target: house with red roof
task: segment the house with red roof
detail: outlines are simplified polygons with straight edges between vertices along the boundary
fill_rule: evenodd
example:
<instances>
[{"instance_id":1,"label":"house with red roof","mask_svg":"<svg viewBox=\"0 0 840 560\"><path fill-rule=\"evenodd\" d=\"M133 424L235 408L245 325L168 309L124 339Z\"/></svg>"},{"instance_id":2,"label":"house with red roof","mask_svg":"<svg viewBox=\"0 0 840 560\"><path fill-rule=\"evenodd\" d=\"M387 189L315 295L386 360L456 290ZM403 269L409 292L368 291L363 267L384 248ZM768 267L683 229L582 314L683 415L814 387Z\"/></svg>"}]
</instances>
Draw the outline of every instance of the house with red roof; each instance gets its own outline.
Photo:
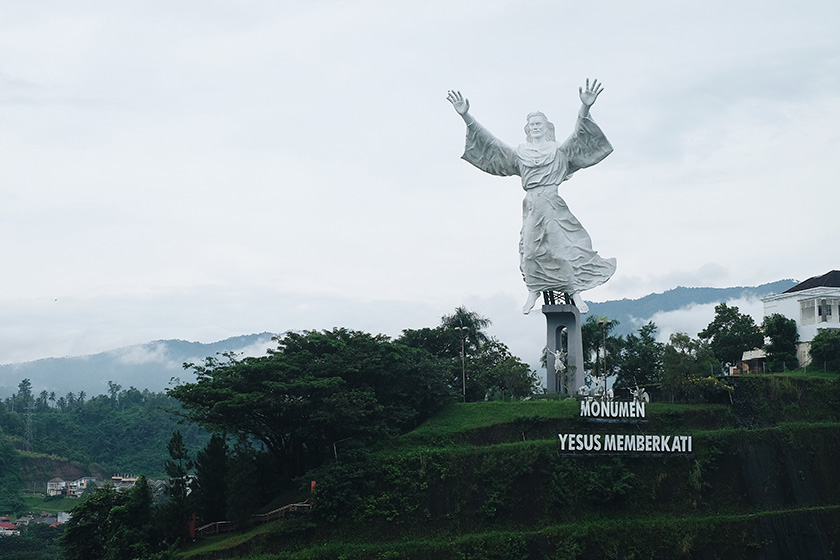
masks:
<instances>
[{"instance_id":1,"label":"house with red roof","mask_svg":"<svg viewBox=\"0 0 840 560\"><path fill-rule=\"evenodd\" d=\"M17 536L20 534L17 526L13 523L6 521L0 521L0 537L5 536Z\"/></svg>"}]
</instances>

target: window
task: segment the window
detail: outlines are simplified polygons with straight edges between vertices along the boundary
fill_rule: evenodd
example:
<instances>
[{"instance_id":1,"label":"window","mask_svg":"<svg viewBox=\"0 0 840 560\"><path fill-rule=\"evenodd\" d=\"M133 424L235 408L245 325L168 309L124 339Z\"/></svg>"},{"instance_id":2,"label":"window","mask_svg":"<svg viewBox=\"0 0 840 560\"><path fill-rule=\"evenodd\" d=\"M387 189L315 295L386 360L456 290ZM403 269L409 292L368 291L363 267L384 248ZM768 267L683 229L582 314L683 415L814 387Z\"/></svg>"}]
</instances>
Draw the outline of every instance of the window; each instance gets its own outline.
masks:
<instances>
[{"instance_id":1,"label":"window","mask_svg":"<svg viewBox=\"0 0 840 560\"><path fill-rule=\"evenodd\" d=\"M825 322L838 322L838 303L840 303L840 300L834 299L824 299L820 302L824 313L823 320Z\"/></svg>"},{"instance_id":2,"label":"window","mask_svg":"<svg viewBox=\"0 0 840 560\"><path fill-rule=\"evenodd\" d=\"M801 312L801 324L806 325L815 324L815 301L811 299L800 302Z\"/></svg>"}]
</instances>

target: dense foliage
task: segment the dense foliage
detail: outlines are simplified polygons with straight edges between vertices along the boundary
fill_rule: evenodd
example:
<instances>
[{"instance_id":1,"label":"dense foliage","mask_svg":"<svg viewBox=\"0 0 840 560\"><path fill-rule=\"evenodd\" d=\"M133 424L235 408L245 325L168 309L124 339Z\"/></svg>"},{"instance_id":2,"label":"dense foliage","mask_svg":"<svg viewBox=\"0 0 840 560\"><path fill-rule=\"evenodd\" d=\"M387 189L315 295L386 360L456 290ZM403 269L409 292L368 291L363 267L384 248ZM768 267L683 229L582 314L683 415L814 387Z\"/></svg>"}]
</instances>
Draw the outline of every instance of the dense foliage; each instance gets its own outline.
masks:
<instances>
[{"instance_id":1,"label":"dense foliage","mask_svg":"<svg viewBox=\"0 0 840 560\"><path fill-rule=\"evenodd\" d=\"M813 339L811 343L810 352L813 364L817 367L836 372L840 372L840 330L832 329L825 329L818 332Z\"/></svg>"},{"instance_id":2,"label":"dense foliage","mask_svg":"<svg viewBox=\"0 0 840 560\"><path fill-rule=\"evenodd\" d=\"M615 386L633 388L637 386L646 387L661 381L663 362L664 345L656 340L657 327L653 322L649 323L639 328L638 334L634 333L627 335L623 342L619 356L619 367Z\"/></svg>"},{"instance_id":3,"label":"dense foliage","mask_svg":"<svg viewBox=\"0 0 840 560\"><path fill-rule=\"evenodd\" d=\"M21 491L21 485L19 455L3 432L2 428L0 428L0 515L18 511L23 505Z\"/></svg>"},{"instance_id":4,"label":"dense foliage","mask_svg":"<svg viewBox=\"0 0 840 560\"><path fill-rule=\"evenodd\" d=\"M796 321L776 313L763 318L762 328L766 341L764 348L766 355L765 369L769 372L777 372L799 368L799 364L796 351L799 338Z\"/></svg>"},{"instance_id":5,"label":"dense foliage","mask_svg":"<svg viewBox=\"0 0 840 560\"><path fill-rule=\"evenodd\" d=\"M103 475L117 472L126 473L142 473L154 478L163 475L167 452L166 445L169 438L178 425L179 418L172 412L181 408L178 401L164 394L131 388L125 389L110 382L109 394L89 398L82 392L57 398L53 394L43 391L34 396L29 379L21 381L18 392L0 403L0 428L18 440L25 449L90 466ZM203 444L209 436L199 426L188 425L180 427L187 445L196 447Z\"/></svg>"},{"instance_id":6,"label":"dense foliage","mask_svg":"<svg viewBox=\"0 0 840 560\"><path fill-rule=\"evenodd\" d=\"M731 387L719 380L719 364L708 342L691 338L682 332L670 335L669 343L664 347L661 384L664 395L672 402L694 402L714 400L717 393L731 390Z\"/></svg>"},{"instance_id":7,"label":"dense foliage","mask_svg":"<svg viewBox=\"0 0 840 560\"><path fill-rule=\"evenodd\" d=\"M198 452L194 463L195 469L195 477L192 487L196 495L195 507L198 517L205 523L227 520L228 487L232 487L238 490L241 486L230 485L228 479L230 473L228 457L228 448L224 436L217 433L212 436L206 447Z\"/></svg>"},{"instance_id":8,"label":"dense foliage","mask_svg":"<svg viewBox=\"0 0 840 560\"><path fill-rule=\"evenodd\" d=\"M677 558L829 558L840 523L840 494L833 468L840 452L836 406L840 385L836 380L766 376L741 376L747 387L736 388L736 405L745 397L754 408L743 412L727 405L649 405L649 423L613 424L609 431L629 433L687 433L695 437L692 454L609 457L586 453L571 456L558 449L556 433L600 432L600 427L579 418L574 402L472 403L451 405L446 412L447 426L427 422L422 440L413 432L375 454L347 454L319 470L315 515L321 523L306 545L283 546L278 535L273 553L290 559L367 558L445 559L472 558L666 559ZM479 413L494 404L515 409L501 419ZM571 414L546 415L541 406L571 407ZM700 354L711 354L707 342L688 339L690 345L701 344ZM473 416L487 419L484 425L474 425ZM534 418L524 409L539 406ZM733 429L753 422L754 428Z\"/></svg>"},{"instance_id":9,"label":"dense foliage","mask_svg":"<svg viewBox=\"0 0 840 560\"><path fill-rule=\"evenodd\" d=\"M168 551L167 529L154 504L154 496L146 478L141 476L133 487L125 492L116 491L112 486L106 486L89 495L71 511L72 516L66 525L62 541L63 556L65 560L126 560L139 559L152 560L170 558Z\"/></svg>"},{"instance_id":10,"label":"dense foliage","mask_svg":"<svg viewBox=\"0 0 840 560\"><path fill-rule=\"evenodd\" d=\"M448 365L450 381L461 395L461 399L468 402L490 399L523 398L539 392L539 379L529 366L513 355L505 344L485 332L491 321L477 313L459 306L454 313L442 317L439 325L435 328L405 329L396 341L408 346L425 350Z\"/></svg>"},{"instance_id":11,"label":"dense foliage","mask_svg":"<svg viewBox=\"0 0 840 560\"><path fill-rule=\"evenodd\" d=\"M711 350L718 361L722 363L734 366L740 362L745 351L763 347L764 338L752 317L746 314L742 314L736 306L729 306L725 303L720 303L715 308L715 316L712 322L698 334L699 338L709 341Z\"/></svg>"},{"instance_id":12,"label":"dense foliage","mask_svg":"<svg viewBox=\"0 0 840 560\"><path fill-rule=\"evenodd\" d=\"M61 557L60 541L63 534L63 526L54 527L44 524L32 523L21 528L19 536L0 538L0 557L4 560L55 560Z\"/></svg>"},{"instance_id":13,"label":"dense foliage","mask_svg":"<svg viewBox=\"0 0 840 560\"><path fill-rule=\"evenodd\" d=\"M382 438L415 427L453 399L447 365L425 351L392 341L388 337L343 329L319 332L290 333L277 340L278 348L265 357L238 359L229 355L222 360L211 358L202 366L188 365L197 373L197 381L169 389L169 395L181 401L187 418L211 430L250 436L261 442L274 457L282 477L289 480L338 453L337 449L369 444Z\"/></svg>"}]
</instances>

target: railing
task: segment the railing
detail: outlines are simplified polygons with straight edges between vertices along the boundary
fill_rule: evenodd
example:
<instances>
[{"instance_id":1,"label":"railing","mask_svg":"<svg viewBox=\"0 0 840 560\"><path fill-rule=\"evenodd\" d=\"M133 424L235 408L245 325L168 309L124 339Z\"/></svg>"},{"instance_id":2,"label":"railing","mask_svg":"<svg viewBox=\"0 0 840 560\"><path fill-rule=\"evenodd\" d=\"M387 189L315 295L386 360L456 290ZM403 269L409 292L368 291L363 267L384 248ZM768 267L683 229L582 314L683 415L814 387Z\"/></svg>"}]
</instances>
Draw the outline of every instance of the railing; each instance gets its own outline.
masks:
<instances>
[{"instance_id":1,"label":"railing","mask_svg":"<svg viewBox=\"0 0 840 560\"><path fill-rule=\"evenodd\" d=\"M222 533L231 532L235 529L235 523L232 521L220 521L207 524L197 528L195 532L197 537L206 537Z\"/></svg>"},{"instance_id":2,"label":"railing","mask_svg":"<svg viewBox=\"0 0 840 560\"><path fill-rule=\"evenodd\" d=\"M251 519L256 522L265 523L286 517L287 514L311 510L312 504L308 502L301 502L299 503L293 503L263 514L255 514L251 516Z\"/></svg>"},{"instance_id":3,"label":"railing","mask_svg":"<svg viewBox=\"0 0 840 560\"><path fill-rule=\"evenodd\" d=\"M311 510L312 504L308 502L300 502L286 505L282 507L266 513L260 514L254 514L250 517L253 522L266 523L284 518L289 514ZM209 523L195 529L195 535L202 538L227 532L231 532L235 530L235 522L231 521L220 521Z\"/></svg>"}]
</instances>

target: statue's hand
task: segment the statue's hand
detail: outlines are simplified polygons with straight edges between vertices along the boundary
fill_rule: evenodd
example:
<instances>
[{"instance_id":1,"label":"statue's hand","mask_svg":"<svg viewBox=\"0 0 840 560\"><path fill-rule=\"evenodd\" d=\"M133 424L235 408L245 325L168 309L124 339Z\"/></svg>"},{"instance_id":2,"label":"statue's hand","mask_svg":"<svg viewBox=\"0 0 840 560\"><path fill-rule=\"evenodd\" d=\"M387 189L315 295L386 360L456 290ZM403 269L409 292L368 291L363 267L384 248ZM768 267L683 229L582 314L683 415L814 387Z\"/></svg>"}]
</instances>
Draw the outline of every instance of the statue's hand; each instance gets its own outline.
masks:
<instances>
[{"instance_id":1,"label":"statue's hand","mask_svg":"<svg viewBox=\"0 0 840 560\"><path fill-rule=\"evenodd\" d=\"M590 80L586 79L586 88L579 88L579 94L581 102L588 107L592 105L603 90L602 84L600 84L595 78L590 87Z\"/></svg>"},{"instance_id":2,"label":"statue's hand","mask_svg":"<svg viewBox=\"0 0 840 560\"><path fill-rule=\"evenodd\" d=\"M447 99L453 106L457 113L463 116L468 112L469 108L469 103L468 99L464 98L460 92L460 91L449 90L447 94Z\"/></svg>"}]
</instances>

